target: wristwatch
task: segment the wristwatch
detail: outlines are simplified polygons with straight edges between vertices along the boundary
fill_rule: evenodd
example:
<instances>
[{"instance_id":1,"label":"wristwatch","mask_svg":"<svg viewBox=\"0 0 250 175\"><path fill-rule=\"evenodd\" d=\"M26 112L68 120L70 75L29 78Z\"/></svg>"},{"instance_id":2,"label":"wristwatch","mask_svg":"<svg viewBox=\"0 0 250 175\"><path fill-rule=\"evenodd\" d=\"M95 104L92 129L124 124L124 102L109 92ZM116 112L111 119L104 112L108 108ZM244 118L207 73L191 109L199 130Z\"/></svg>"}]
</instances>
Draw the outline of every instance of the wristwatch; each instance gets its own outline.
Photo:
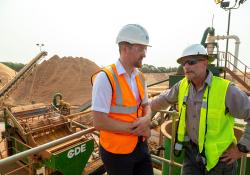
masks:
<instances>
[{"instance_id":1,"label":"wristwatch","mask_svg":"<svg viewBox=\"0 0 250 175\"><path fill-rule=\"evenodd\" d=\"M239 143L237 145L239 151L243 153L248 153L249 151L246 146Z\"/></svg>"}]
</instances>

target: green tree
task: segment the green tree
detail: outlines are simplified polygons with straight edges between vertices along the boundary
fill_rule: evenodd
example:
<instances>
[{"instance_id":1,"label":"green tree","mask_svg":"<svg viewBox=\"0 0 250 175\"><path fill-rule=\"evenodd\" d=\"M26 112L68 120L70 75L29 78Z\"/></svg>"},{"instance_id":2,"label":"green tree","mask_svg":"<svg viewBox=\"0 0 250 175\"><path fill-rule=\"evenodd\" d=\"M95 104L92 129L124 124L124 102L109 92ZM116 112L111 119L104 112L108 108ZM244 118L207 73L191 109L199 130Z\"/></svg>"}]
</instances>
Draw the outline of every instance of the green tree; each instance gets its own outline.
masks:
<instances>
[{"instance_id":1,"label":"green tree","mask_svg":"<svg viewBox=\"0 0 250 175\"><path fill-rule=\"evenodd\" d=\"M166 73L175 72L177 71L177 67L168 67L170 68L162 67L156 67L152 65L147 64L143 64L141 69L140 70L144 73Z\"/></svg>"},{"instance_id":2,"label":"green tree","mask_svg":"<svg viewBox=\"0 0 250 175\"><path fill-rule=\"evenodd\" d=\"M14 70L18 72L19 71L26 65L22 63L5 62L0 62L3 64Z\"/></svg>"},{"instance_id":3,"label":"green tree","mask_svg":"<svg viewBox=\"0 0 250 175\"><path fill-rule=\"evenodd\" d=\"M163 73L167 72L167 68L163 67L158 67L157 69L162 73Z\"/></svg>"}]
</instances>

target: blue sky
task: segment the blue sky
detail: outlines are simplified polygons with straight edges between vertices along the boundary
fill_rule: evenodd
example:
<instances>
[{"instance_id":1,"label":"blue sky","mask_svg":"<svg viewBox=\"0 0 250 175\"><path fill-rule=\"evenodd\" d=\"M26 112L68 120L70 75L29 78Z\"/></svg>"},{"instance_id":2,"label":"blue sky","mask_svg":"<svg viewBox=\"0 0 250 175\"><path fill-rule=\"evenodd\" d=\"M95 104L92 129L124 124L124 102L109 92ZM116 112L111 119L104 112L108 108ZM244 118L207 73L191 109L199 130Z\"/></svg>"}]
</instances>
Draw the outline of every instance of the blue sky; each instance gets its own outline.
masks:
<instances>
[{"instance_id":1,"label":"blue sky","mask_svg":"<svg viewBox=\"0 0 250 175\"><path fill-rule=\"evenodd\" d=\"M149 33L150 43L153 47L148 49L147 57L145 58L144 63L169 67L177 66L176 60L187 45L200 42L204 31L208 27L212 26L212 18L214 14L213 26L217 35L226 35L228 12L219 7L213 0L181 0L177 1L155 0L127 0L125 1L117 0L36 0L0 0L0 61L9 61L26 63L39 53L39 49L35 43L42 43L46 45L42 48L49 53L48 58L55 54L63 56L85 57L95 62L100 66L104 66L115 62L119 56L118 52L118 48L115 42L116 36L122 26L129 23L138 23L145 27ZM232 10L230 34L238 36L241 41L239 53L239 59L250 66L249 52L250 46L250 5L247 0L239 9ZM229 51L234 53L234 40L229 42ZM226 43L225 41L219 41L220 50L224 50Z\"/></svg>"}]
</instances>

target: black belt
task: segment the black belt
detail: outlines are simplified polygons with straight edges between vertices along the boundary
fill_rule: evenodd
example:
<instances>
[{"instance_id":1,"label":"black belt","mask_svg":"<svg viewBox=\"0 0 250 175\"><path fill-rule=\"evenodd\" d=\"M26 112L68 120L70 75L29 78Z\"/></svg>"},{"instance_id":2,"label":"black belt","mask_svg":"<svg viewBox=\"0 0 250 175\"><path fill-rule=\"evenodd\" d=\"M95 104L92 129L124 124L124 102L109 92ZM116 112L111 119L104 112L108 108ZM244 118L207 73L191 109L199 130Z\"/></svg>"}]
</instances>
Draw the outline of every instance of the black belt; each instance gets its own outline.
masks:
<instances>
[{"instance_id":1,"label":"black belt","mask_svg":"<svg viewBox=\"0 0 250 175\"><path fill-rule=\"evenodd\" d=\"M138 142L145 142L143 140L143 136L138 136Z\"/></svg>"},{"instance_id":2,"label":"black belt","mask_svg":"<svg viewBox=\"0 0 250 175\"><path fill-rule=\"evenodd\" d=\"M195 143L190 139L190 143L191 147L196 149L197 150L196 161L199 165L200 164L203 169L205 169L206 161L206 159L203 151L200 155L199 150L199 148L197 144Z\"/></svg>"},{"instance_id":3,"label":"black belt","mask_svg":"<svg viewBox=\"0 0 250 175\"><path fill-rule=\"evenodd\" d=\"M198 148L198 145L195 143L190 139L190 144L193 148L194 147Z\"/></svg>"}]
</instances>

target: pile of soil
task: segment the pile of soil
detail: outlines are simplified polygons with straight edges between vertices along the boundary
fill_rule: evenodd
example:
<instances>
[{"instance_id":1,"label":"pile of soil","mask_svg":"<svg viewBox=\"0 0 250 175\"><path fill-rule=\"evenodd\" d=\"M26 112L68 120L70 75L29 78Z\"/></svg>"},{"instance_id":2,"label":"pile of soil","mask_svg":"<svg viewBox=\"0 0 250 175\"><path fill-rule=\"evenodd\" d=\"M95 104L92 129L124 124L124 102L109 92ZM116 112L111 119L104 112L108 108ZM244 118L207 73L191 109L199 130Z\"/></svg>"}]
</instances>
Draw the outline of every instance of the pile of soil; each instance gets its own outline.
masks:
<instances>
[{"instance_id":1,"label":"pile of soil","mask_svg":"<svg viewBox=\"0 0 250 175\"><path fill-rule=\"evenodd\" d=\"M62 94L64 101L68 102L72 105L81 105L85 102L91 99L91 80L90 82L91 75L98 71L100 68L93 62L87 59L83 58L75 57L77 58L69 57L65 57L61 58L56 55L47 60L44 61L36 67L34 71L22 82L18 86L16 90L11 94L11 103L14 105L20 105L34 103L41 103L50 104L52 101L53 95L58 92Z\"/></svg>"},{"instance_id":2,"label":"pile of soil","mask_svg":"<svg viewBox=\"0 0 250 175\"><path fill-rule=\"evenodd\" d=\"M0 64L0 88L1 88L9 81L15 76L16 72L12 69L1 63Z\"/></svg>"}]
</instances>

